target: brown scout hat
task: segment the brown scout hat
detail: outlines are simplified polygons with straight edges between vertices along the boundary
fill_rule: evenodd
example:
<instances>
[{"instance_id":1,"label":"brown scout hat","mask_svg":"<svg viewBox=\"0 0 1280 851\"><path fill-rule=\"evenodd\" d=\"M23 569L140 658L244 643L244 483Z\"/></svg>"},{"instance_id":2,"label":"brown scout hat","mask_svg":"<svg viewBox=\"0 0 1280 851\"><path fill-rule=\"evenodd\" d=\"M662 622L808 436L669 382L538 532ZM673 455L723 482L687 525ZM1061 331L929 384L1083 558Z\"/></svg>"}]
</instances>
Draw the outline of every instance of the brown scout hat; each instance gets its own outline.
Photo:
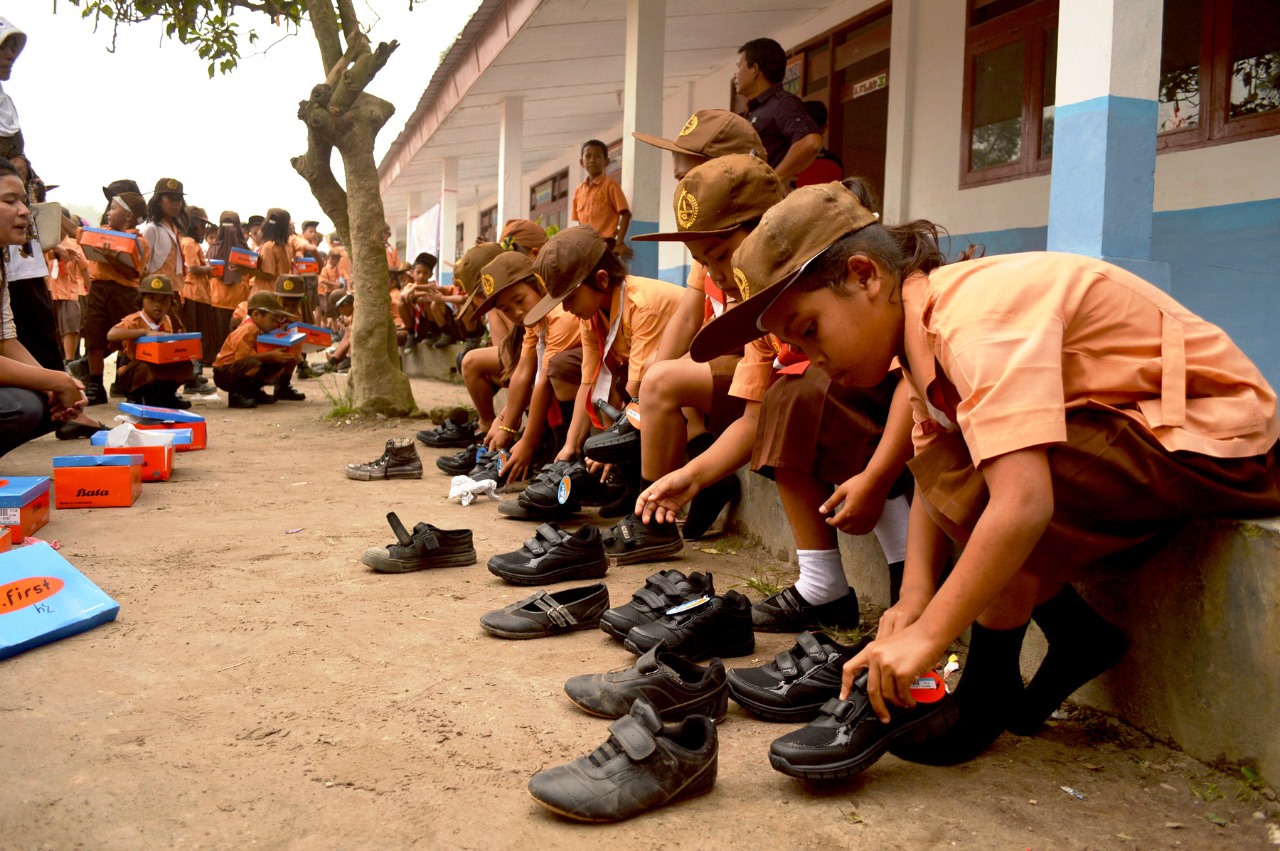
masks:
<instances>
[{"instance_id":1,"label":"brown scout hat","mask_svg":"<svg viewBox=\"0 0 1280 851\"><path fill-rule=\"evenodd\" d=\"M505 251L496 241L473 246L455 263L453 271L453 279L468 294L468 298L458 308L457 315L459 319L465 318L468 311L478 299L483 299L483 292L480 286L481 270Z\"/></svg>"},{"instance_id":2,"label":"brown scout hat","mask_svg":"<svg viewBox=\"0 0 1280 851\"><path fill-rule=\"evenodd\" d=\"M117 195L127 192L141 194L140 188L135 181L128 179L120 179L112 182L102 188L105 198L109 202Z\"/></svg>"},{"instance_id":3,"label":"brown scout hat","mask_svg":"<svg viewBox=\"0 0 1280 851\"><path fill-rule=\"evenodd\" d=\"M604 240L594 228L582 225L558 232L543 248L534 264L534 272L544 284L547 294L526 316L524 322L527 327L537 323L581 285L596 266L608 248Z\"/></svg>"},{"instance_id":4,"label":"brown scout hat","mask_svg":"<svg viewBox=\"0 0 1280 851\"><path fill-rule=\"evenodd\" d=\"M653 146L677 153L685 153L710 159L732 154L748 154L763 158L765 148L756 130L748 120L730 111L718 109L709 109L696 111L687 121L674 141L633 130L634 137Z\"/></svg>"},{"instance_id":5,"label":"brown scout hat","mask_svg":"<svg viewBox=\"0 0 1280 851\"><path fill-rule=\"evenodd\" d=\"M121 200L137 219L141 219L145 218L147 211L147 205L145 200L140 193L126 191L120 193L116 196Z\"/></svg>"},{"instance_id":6,"label":"brown scout hat","mask_svg":"<svg viewBox=\"0 0 1280 851\"><path fill-rule=\"evenodd\" d=\"M300 276L294 275L282 275L275 280L274 294L279 298L302 298L306 296L306 288L304 279Z\"/></svg>"},{"instance_id":7,"label":"brown scout hat","mask_svg":"<svg viewBox=\"0 0 1280 851\"><path fill-rule=\"evenodd\" d=\"M162 274L151 274L142 279L140 286L140 295L174 295L174 291L171 279L167 276Z\"/></svg>"},{"instance_id":8,"label":"brown scout hat","mask_svg":"<svg viewBox=\"0 0 1280 851\"><path fill-rule=\"evenodd\" d=\"M251 294L247 301L246 312L251 313L255 310L261 310L270 313L283 316L293 316L284 310L279 299L273 292L260 291Z\"/></svg>"},{"instance_id":9,"label":"brown scout hat","mask_svg":"<svg viewBox=\"0 0 1280 851\"><path fill-rule=\"evenodd\" d=\"M500 255L483 268L481 276L481 286L477 291L481 293L480 300L475 309L477 315L482 315L496 306L498 293L516 284L536 278L532 260L527 256L515 251L508 251Z\"/></svg>"},{"instance_id":10,"label":"brown scout hat","mask_svg":"<svg viewBox=\"0 0 1280 851\"><path fill-rule=\"evenodd\" d=\"M806 186L796 190L766 213L759 224L734 253L734 277L744 301L706 325L693 340L690 351L693 361L706 362L719 355L736 349L761 336L760 318L800 275L808 264L843 237L877 221L873 214L861 205L855 195L839 182Z\"/></svg>"},{"instance_id":11,"label":"brown scout hat","mask_svg":"<svg viewBox=\"0 0 1280 851\"><path fill-rule=\"evenodd\" d=\"M541 248L548 240L545 229L535 222L527 219L514 219L507 222L499 237L498 242L503 243L510 239L512 243L530 251Z\"/></svg>"},{"instance_id":12,"label":"brown scout hat","mask_svg":"<svg viewBox=\"0 0 1280 851\"><path fill-rule=\"evenodd\" d=\"M183 196L184 192L182 183L174 178L161 178L157 181L152 195L173 194Z\"/></svg>"},{"instance_id":13,"label":"brown scout hat","mask_svg":"<svg viewBox=\"0 0 1280 851\"><path fill-rule=\"evenodd\" d=\"M745 223L760 219L766 211L785 197L784 187L774 171L765 161L745 154L732 154L707 161L691 170L679 183L674 198L675 215L678 231L635 235L633 241L688 241L731 232Z\"/></svg>"}]
</instances>

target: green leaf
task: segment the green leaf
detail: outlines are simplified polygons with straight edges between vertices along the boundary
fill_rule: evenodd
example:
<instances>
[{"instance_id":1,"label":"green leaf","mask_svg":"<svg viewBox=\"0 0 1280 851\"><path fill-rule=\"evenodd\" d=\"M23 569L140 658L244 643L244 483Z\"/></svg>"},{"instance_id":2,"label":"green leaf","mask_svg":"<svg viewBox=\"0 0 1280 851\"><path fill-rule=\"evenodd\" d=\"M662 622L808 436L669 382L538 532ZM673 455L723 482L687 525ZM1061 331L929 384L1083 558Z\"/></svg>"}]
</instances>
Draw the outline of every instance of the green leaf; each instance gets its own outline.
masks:
<instances>
[{"instance_id":1,"label":"green leaf","mask_svg":"<svg viewBox=\"0 0 1280 851\"><path fill-rule=\"evenodd\" d=\"M1206 820L1220 827L1225 827L1230 823L1225 819L1213 813L1206 813L1204 817Z\"/></svg>"}]
</instances>

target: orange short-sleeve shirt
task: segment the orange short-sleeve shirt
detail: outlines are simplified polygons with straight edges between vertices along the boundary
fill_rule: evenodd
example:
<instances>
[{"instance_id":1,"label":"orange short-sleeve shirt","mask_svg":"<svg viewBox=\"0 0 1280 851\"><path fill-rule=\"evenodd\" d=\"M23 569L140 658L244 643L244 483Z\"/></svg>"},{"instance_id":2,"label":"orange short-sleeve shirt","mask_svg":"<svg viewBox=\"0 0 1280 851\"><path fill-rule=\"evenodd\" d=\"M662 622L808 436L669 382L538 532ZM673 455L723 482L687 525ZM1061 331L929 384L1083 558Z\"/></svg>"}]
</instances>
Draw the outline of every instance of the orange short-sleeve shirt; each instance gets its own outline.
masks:
<instances>
[{"instance_id":1,"label":"orange short-sleeve shirt","mask_svg":"<svg viewBox=\"0 0 1280 851\"><path fill-rule=\"evenodd\" d=\"M617 310L622 309L621 324L608 353L610 363L628 363L628 381L642 380L645 361L657 349L664 327L678 309L684 293L684 288L656 279L628 276L624 296L619 306L621 291L615 293L608 320L601 316L579 321L583 352L582 383L592 383L597 372L601 354L602 343L606 340L611 320Z\"/></svg>"},{"instance_id":2,"label":"orange short-sleeve shirt","mask_svg":"<svg viewBox=\"0 0 1280 851\"><path fill-rule=\"evenodd\" d=\"M192 271L196 267L203 267L208 265L208 261L202 248L193 238L183 236L181 240L182 249L184 260L187 270L181 292L183 299L187 299L197 302L207 304L211 304L210 277L207 273Z\"/></svg>"},{"instance_id":3,"label":"orange short-sleeve shirt","mask_svg":"<svg viewBox=\"0 0 1280 851\"><path fill-rule=\"evenodd\" d=\"M545 348L542 362L539 368L545 373L552 357L564 351L577 347L580 343L580 320L565 310L562 305L556 305L541 321L531 328L527 328L522 341L521 357L536 357L537 345L540 339L545 339Z\"/></svg>"},{"instance_id":4,"label":"orange short-sleeve shirt","mask_svg":"<svg viewBox=\"0 0 1280 851\"><path fill-rule=\"evenodd\" d=\"M1092 404L1107 406L1137 421L1169 451L1189 451L1220 458L1250 457L1268 452L1280 435L1275 393L1256 367L1219 328L1193 314L1155 286L1112 264L1076 255L1038 252L996 256L954 264L908 279L902 291L907 320L905 345L913 387L914 439L919 452L939 430L960 429L975 464L1018 450L1067 440L1066 412Z\"/></svg>"},{"instance_id":5,"label":"orange short-sleeve shirt","mask_svg":"<svg viewBox=\"0 0 1280 851\"><path fill-rule=\"evenodd\" d=\"M226 339L214 362L214 367L223 367L257 355L256 346L256 338L261 332L257 325L252 321L246 320L239 325Z\"/></svg>"},{"instance_id":6,"label":"orange short-sleeve shirt","mask_svg":"<svg viewBox=\"0 0 1280 851\"><path fill-rule=\"evenodd\" d=\"M581 224L591 226L603 237L608 239L616 236L619 217L622 212L630 212L629 204L619 185L607 175L602 174L597 178L589 178L576 188L573 198L571 218Z\"/></svg>"},{"instance_id":7,"label":"orange short-sleeve shirt","mask_svg":"<svg viewBox=\"0 0 1280 851\"><path fill-rule=\"evenodd\" d=\"M58 245L69 255L67 260L58 262L58 278L50 277L52 299L72 302L87 293L89 265L80 247L72 237L66 237ZM52 271L53 265L53 256L51 252L46 258L46 262Z\"/></svg>"},{"instance_id":8,"label":"orange short-sleeve shirt","mask_svg":"<svg viewBox=\"0 0 1280 851\"><path fill-rule=\"evenodd\" d=\"M156 334L168 334L173 333L171 324L167 316L163 317L157 330L152 328L140 311L125 317L113 327L128 330L144 330ZM129 360L135 360L136 340L126 340L119 343L120 347Z\"/></svg>"}]
</instances>

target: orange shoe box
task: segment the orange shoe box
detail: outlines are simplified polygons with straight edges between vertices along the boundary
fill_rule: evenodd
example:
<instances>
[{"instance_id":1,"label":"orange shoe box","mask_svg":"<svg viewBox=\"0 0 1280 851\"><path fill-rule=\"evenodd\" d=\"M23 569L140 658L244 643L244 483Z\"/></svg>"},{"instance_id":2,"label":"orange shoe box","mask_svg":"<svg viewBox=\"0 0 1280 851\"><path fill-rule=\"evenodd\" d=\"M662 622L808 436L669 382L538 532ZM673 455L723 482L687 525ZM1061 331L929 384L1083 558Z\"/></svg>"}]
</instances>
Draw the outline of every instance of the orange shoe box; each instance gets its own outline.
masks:
<instances>
[{"instance_id":1,"label":"orange shoe box","mask_svg":"<svg viewBox=\"0 0 1280 851\"><path fill-rule=\"evenodd\" d=\"M318 274L320 270L318 261L311 258L301 258L293 260L291 265L293 274L301 275L312 274Z\"/></svg>"},{"instance_id":2,"label":"orange shoe box","mask_svg":"<svg viewBox=\"0 0 1280 851\"><path fill-rule=\"evenodd\" d=\"M207 447L206 419L201 415L185 411L122 402L119 406L121 412L153 422L135 423L135 427L141 430L162 430L173 429L180 430L191 429L191 442L174 441L174 449L179 452L202 450Z\"/></svg>"},{"instance_id":3,"label":"orange shoe box","mask_svg":"<svg viewBox=\"0 0 1280 851\"><path fill-rule=\"evenodd\" d=\"M159 446L108 447L103 448L104 455L140 455L142 459L142 466L141 475L143 483L170 480L173 471L174 449L173 445Z\"/></svg>"},{"instance_id":4,"label":"orange shoe box","mask_svg":"<svg viewBox=\"0 0 1280 851\"><path fill-rule=\"evenodd\" d=\"M210 273L210 277L225 277L225 271L226 263L224 260L212 259L207 262L211 267L212 271Z\"/></svg>"},{"instance_id":5,"label":"orange shoe box","mask_svg":"<svg viewBox=\"0 0 1280 851\"><path fill-rule=\"evenodd\" d=\"M58 509L96 507L130 507L141 493L143 457L135 453L95 456L62 456L53 458L55 504Z\"/></svg>"},{"instance_id":6,"label":"orange shoe box","mask_svg":"<svg viewBox=\"0 0 1280 851\"><path fill-rule=\"evenodd\" d=\"M278 331L271 334L257 335L255 346L257 353L278 351L282 348L287 348L297 356L301 356L303 350L302 346L308 335L297 331Z\"/></svg>"},{"instance_id":7,"label":"orange shoe box","mask_svg":"<svg viewBox=\"0 0 1280 851\"><path fill-rule=\"evenodd\" d=\"M96 249L105 249L115 252L122 252L127 256L126 263L136 270L141 266L137 235L102 228L84 227L81 231L78 241L88 259L99 262L106 262L108 257Z\"/></svg>"},{"instance_id":8,"label":"orange shoe box","mask_svg":"<svg viewBox=\"0 0 1280 851\"><path fill-rule=\"evenodd\" d=\"M231 247L229 254L229 264L249 268L257 268L259 259L259 254L249 250L236 247Z\"/></svg>"},{"instance_id":9,"label":"orange shoe box","mask_svg":"<svg viewBox=\"0 0 1280 851\"><path fill-rule=\"evenodd\" d=\"M198 332L148 335L136 339L136 360L155 364L167 364L200 359L202 352L202 334Z\"/></svg>"},{"instance_id":10,"label":"orange shoe box","mask_svg":"<svg viewBox=\"0 0 1280 851\"><path fill-rule=\"evenodd\" d=\"M302 322L293 322L287 326L287 331L304 334L305 338L302 343L302 351L320 351L326 349L333 344L333 334L330 329Z\"/></svg>"},{"instance_id":11,"label":"orange shoe box","mask_svg":"<svg viewBox=\"0 0 1280 851\"><path fill-rule=\"evenodd\" d=\"M10 532L10 542L19 544L27 537L31 536L48 522L50 498L49 489L49 477L22 477L0 478L0 526Z\"/></svg>"},{"instance_id":12,"label":"orange shoe box","mask_svg":"<svg viewBox=\"0 0 1280 851\"><path fill-rule=\"evenodd\" d=\"M12 544L12 536L9 527L0 527L0 553L9 551Z\"/></svg>"}]
</instances>

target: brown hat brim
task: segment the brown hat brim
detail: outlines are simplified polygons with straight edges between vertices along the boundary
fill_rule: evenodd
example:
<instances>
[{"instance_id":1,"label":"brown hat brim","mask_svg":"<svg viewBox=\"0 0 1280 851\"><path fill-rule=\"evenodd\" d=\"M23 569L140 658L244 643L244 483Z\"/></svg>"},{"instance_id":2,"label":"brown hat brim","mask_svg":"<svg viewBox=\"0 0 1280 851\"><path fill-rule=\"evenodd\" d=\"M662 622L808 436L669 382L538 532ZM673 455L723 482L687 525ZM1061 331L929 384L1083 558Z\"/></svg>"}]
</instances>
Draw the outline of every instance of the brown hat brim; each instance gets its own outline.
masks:
<instances>
[{"instance_id":1,"label":"brown hat brim","mask_svg":"<svg viewBox=\"0 0 1280 851\"><path fill-rule=\"evenodd\" d=\"M585 282L580 282L558 297L547 294L525 317L523 324L527 327L532 327L546 317L554 308L565 300Z\"/></svg>"},{"instance_id":2,"label":"brown hat brim","mask_svg":"<svg viewBox=\"0 0 1280 851\"><path fill-rule=\"evenodd\" d=\"M478 293L482 292L482 287L477 287L469 293L464 301L459 307L457 313L459 320L462 320L466 318L469 310L475 306Z\"/></svg>"},{"instance_id":3,"label":"brown hat brim","mask_svg":"<svg viewBox=\"0 0 1280 851\"><path fill-rule=\"evenodd\" d=\"M681 153L705 159L710 159L704 155L680 146L675 142L662 137L638 131L632 131L633 137L652 146L675 153Z\"/></svg>"},{"instance_id":4,"label":"brown hat brim","mask_svg":"<svg viewBox=\"0 0 1280 851\"><path fill-rule=\"evenodd\" d=\"M728 227L713 230L655 233L634 235L629 238L633 241L660 242L688 242L704 238L730 234L739 228L741 224L735 224Z\"/></svg>"}]
</instances>

